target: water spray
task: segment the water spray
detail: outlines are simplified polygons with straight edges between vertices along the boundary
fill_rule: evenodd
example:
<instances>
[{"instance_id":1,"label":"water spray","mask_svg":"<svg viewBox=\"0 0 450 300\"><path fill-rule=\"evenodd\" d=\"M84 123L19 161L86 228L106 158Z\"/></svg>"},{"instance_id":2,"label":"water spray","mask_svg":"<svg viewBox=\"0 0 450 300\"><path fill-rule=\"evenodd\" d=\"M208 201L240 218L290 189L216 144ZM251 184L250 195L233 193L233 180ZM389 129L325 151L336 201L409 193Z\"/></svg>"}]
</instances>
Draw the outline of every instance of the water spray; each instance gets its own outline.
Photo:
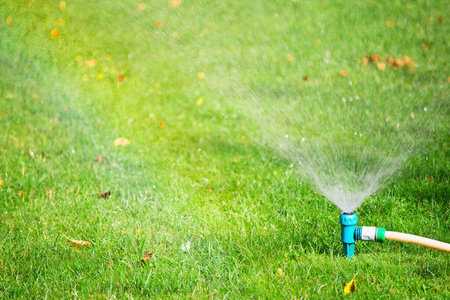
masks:
<instances>
[{"instance_id":1,"label":"water spray","mask_svg":"<svg viewBox=\"0 0 450 300\"><path fill-rule=\"evenodd\" d=\"M427 238L410 234L388 231L384 228L371 227L367 226L357 226L357 215L354 213L340 213L341 235L341 240L343 243L343 254L348 258L354 256L356 240L367 241L383 242L386 240L391 240L410 243L419 245L446 252L450 253L450 244Z\"/></svg>"}]
</instances>

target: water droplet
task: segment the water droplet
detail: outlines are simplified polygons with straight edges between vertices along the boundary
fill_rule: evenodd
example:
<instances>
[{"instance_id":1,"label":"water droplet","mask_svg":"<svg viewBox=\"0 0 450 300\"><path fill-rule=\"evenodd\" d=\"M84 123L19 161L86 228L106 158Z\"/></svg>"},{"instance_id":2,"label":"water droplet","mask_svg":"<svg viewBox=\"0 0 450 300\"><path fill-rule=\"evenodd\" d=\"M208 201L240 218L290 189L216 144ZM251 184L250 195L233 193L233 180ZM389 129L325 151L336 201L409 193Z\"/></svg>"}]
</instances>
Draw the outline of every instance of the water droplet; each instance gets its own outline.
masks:
<instances>
[{"instance_id":1,"label":"water droplet","mask_svg":"<svg viewBox=\"0 0 450 300\"><path fill-rule=\"evenodd\" d=\"M306 140L304 137L300 140L303 142Z\"/></svg>"}]
</instances>

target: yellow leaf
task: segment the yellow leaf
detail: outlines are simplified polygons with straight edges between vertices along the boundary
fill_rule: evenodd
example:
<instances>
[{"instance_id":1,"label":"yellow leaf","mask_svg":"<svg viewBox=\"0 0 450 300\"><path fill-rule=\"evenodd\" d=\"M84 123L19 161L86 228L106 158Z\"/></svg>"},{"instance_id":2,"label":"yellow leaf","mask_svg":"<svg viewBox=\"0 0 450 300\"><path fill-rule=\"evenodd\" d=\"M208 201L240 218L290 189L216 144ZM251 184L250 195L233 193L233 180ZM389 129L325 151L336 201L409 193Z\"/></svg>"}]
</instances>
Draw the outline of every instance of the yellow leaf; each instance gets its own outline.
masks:
<instances>
[{"instance_id":1,"label":"yellow leaf","mask_svg":"<svg viewBox=\"0 0 450 300\"><path fill-rule=\"evenodd\" d=\"M98 62L94 59L89 60L85 61L84 66L89 67L94 67L97 63Z\"/></svg>"},{"instance_id":2,"label":"yellow leaf","mask_svg":"<svg viewBox=\"0 0 450 300\"><path fill-rule=\"evenodd\" d=\"M66 2L65 1L61 1L60 4L60 8L61 10L65 10L66 8Z\"/></svg>"},{"instance_id":3,"label":"yellow leaf","mask_svg":"<svg viewBox=\"0 0 450 300\"><path fill-rule=\"evenodd\" d=\"M12 23L13 19L10 15L8 18L7 16L6 22L8 25Z\"/></svg>"},{"instance_id":4,"label":"yellow leaf","mask_svg":"<svg viewBox=\"0 0 450 300\"><path fill-rule=\"evenodd\" d=\"M60 31L57 29L53 29L51 32L51 37L54 38L58 37L60 35Z\"/></svg>"},{"instance_id":5,"label":"yellow leaf","mask_svg":"<svg viewBox=\"0 0 450 300\"><path fill-rule=\"evenodd\" d=\"M278 270L277 268L277 275L281 277L283 276L283 271L280 267Z\"/></svg>"},{"instance_id":6,"label":"yellow leaf","mask_svg":"<svg viewBox=\"0 0 450 300\"><path fill-rule=\"evenodd\" d=\"M79 240L72 240L70 241L73 246L89 246L90 244L90 242Z\"/></svg>"},{"instance_id":7,"label":"yellow leaf","mask_svg":"<svg viewBox=\"0 0 450 300\"><path fill-rule=\"evenodd\" d=\"M181 0L172 0L169 2L169 6L172 7L176 7L180 5L181 4Z\"/></svg>"},{"instance_id":8,"label":"yellow leaf","mask_svg":"<svg viewBox=\"0 0 450 300\"><path fill-rule=\"evenodd\" d=\"M197 105L199 106L203 104L202 103L204 102L204 99L203 98L199 98L197 101Z\"/></svg>"},{"instance_id":9,"label":"yellow leaf","mask_svg":"<svg viewBox=\"0 0 450 300\"><path fill-rule=\"evenodd\" d=\"M131 144L131 141L123 137L116 139L113 144L115 146L125 146Z\"/></svg>"},{"instance_id":10,"label":"yellow leaf","mask_svg":"<svg viewBox=\"0 0 450 300\"><path fill-rule=\"evenodd\" d=\"M348 74L349 73L345 70L343 70L339 72L339 75L342 76L347 76Z\"/></svg>"},{"instance_id":11,"label":"yellow leaf","mask_svg":"<svg viewBox=\"0 0 450 300\"><path fill-rule=\"evenodd\" d=\"M6 182L4 180L0 180L0 190L2 185L3 184Z\"/></svg>"},{"instance_id":12,"label":"yellow leaf","mask_svg":"<svg viewBox=\"0 0 450 300\"><path fill-rule=\"evenodd\" d=\"M144 3L140 3L137 8L140 10L145 10L146 9L146 5Z\"/></svg>"},{"instance_id":13,"label":"yellow leaf","mask_svg":"<svg viewBox=\"0 0 450 300\"><path fill-rule=\"evenodd\" d=\"M355 274L355 275L351 281L345 285L344 290L344 294L347 296L354 292L355 292L356 288L356 283L355 278L357 274Z\"/></svg>"},{"instance_id":14,"label":"yellow leaf","mask_svg":"<svg viewBox=\"0 0 450 300\"><path fill-rule=\"evenodd\" d=\"M287 55L286 57L288 61L292 61L293 60L293 56L291 55Z\"/></svg>"},{"instance_id":15,"label":"yellow leaf","mask_svg":"<svg viewBox=\"0 0 450 300\"><path fill-rule=\"evenodd\" d=\"M203 79L205 77L205 73L204 72L200 72L197 74L199 79Z\"/></svg>"}]
</instances>

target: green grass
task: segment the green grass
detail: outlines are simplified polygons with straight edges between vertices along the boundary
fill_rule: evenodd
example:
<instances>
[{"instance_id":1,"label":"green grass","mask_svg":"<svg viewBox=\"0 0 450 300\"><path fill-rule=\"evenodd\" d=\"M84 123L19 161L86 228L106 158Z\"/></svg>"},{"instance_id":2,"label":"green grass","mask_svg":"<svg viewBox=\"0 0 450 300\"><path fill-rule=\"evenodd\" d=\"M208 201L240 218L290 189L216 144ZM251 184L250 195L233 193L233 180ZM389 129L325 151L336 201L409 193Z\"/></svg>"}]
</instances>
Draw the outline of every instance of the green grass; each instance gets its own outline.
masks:
<instances>
[{"instance_id":1,"label":"green grass","mask_svg":"<svg viewBox=\"0 0 450 300\"><path fill-rule=\"evenodd\" d=\"M409 99L420 111L425 103L448 103L448 5L443 1L411 1L409 10L403 1L258 1L184 2L172 9L166 1L148 1L146 10L137 10L139 1L102 2L86 1L67 2L67 9L61 10L58 1L1 1L0 5L0 180L5 180L0 190L0 298L230 298L255 299L344 298L343 287L356 274L357 286L353 298L448 298L450 294L450 262L448 254L413 245L390 242L383 244L357 244L358 253L351 261L341 257L339 210L290 167L291 162L260 146L254 125L249 122L239 97L287 97L296 93L303 95L345 95L354 91L347 81L351 80L358 89L396 103ZM359 223L415 234L450 242L449 175L448 149L449 133L448 104L435 118L426 149L407 162L401 175L384 189L369 197L357 211ZM365 54L400 57L408 54L417 65L415 74L405 70L378 71L374 65L361 67L358 62ZM133 142L127 147L113 147L113 141L122 135ZM90 247L71 247L70 240L90 241ZM149 251L155 251L149 263L142 266L140 259ZM85 60L96 59L96 67L83 67ZM96 192L111 191L112 197L102 199ZM61 35L53 40L49 34L57 27ZM349 77L338 77L338 71L349 70ZM122 83L117 82L119 71L126 76ZM97 155L104 157L104 163L96 162ZM190 240L190 251L181 249ZM199 79L197 72L205 72L205 79ZM156 21L164 22L161 28L154 27ZM307 74L308 86L301 80Z\"/></svg>"}]
</instances>

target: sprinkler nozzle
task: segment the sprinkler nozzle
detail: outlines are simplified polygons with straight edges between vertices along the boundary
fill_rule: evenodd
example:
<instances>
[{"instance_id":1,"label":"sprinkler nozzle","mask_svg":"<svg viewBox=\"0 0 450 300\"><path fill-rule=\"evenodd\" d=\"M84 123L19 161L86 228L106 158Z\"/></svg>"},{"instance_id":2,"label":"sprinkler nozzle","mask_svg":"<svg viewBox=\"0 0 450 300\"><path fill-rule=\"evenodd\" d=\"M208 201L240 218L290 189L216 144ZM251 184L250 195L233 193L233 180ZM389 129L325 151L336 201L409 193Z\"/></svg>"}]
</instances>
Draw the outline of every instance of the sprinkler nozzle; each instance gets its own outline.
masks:
<instances>
[{"instance_id":1,"label":"sprinkler nozzle","mask_svg":"<svg viewBox=\"0 0 450 300\"><path fill-rule=\"evenodd\" d=\"M357 215L354 213L340 213L341 235L341 240L343 243L343 252L345 257L350 258L354 255L355 247L355 235L357 220Z\"/></svg>"}]
</instances>

